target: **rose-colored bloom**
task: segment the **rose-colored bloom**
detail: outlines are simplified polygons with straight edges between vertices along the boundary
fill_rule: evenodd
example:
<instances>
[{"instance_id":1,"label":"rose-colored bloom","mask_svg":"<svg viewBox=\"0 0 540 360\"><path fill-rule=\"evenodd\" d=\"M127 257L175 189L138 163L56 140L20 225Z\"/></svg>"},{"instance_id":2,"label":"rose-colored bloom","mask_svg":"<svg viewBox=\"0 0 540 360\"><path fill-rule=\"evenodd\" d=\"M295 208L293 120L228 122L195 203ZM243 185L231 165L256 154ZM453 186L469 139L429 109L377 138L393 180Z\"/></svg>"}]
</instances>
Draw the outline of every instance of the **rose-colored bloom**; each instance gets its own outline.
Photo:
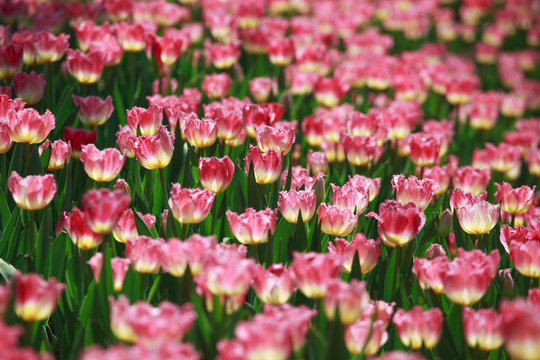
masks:
<instances>
[{"instance_id":1,"label":"rose-colored bloom","mask_svg":"<svg viewBox=\"0 0 540 360\"><path fill-rule=\"evenodd\" d=\"M75 159L79 159L83 146L89 144L93 144L96 142L97 134L97 130L90 131L82 129L75 129L71 127L65 127L63 139L71 144L72 150L72 155Z\"/></svg>"},{"instance_id":2,"label":"rose-colored bloom","mask_svg":"<svg viewBox=\"0 0 540 360\"><path fill-rule=\"evenodd\" d=\"M496 171L505 173L514 168L520 166L520 160L522 152L521 147L515 146L510 145L505 143L500 143L499 145L495 146L489 143L486 143L486 147L489 159L491 168Z\"/></svg>"},{"instance_id":3,"label":"rose-colored bloom","mask_svg":"<svg viewBox=\"0 0 540 360\"><path fill-rule=\"evenodd\" d=\"M500 259L499 250L493 250L488 256L480 250L465 251L463 248L458 248L458 256L452 261L441 264L440 274L443 286L444 294L451 300L459 305L468 306L477 302L482 298L496 274ZM435 258L434 261L440 258Z\"/></svg>"},{"instance_id":4,"label":"rose-colored bloom","mask_svg":"<svg viewBox=\"0 0 540 360\"><path fill-rule=\"evenodd\" d=\"M339 104L345 95L349 90L349 85L343 82L338 78L335 77L331 78L324 77L320 77L314 84L314 91L315 99L317 103L323 106L331 108Z\"/></svg>"},{"instance_id":5,"label":"rose-colored bloom","mask_svg":"<svg viewBox=\"0 0 540 360\"><path fill-rule=\"evenodd\" d=\"M449 163L444 166L434 166L430 168L417 168L417 172L420 176L420 172L423 179L428 179L432 181L434 185L437 189L435 193L436 196L445 193L449 186L451 176Z\"/></svg>"},{"instance_id":6,"label":"rose-colored bloom","mask_svg":"<svg viewBox=\"0 0 540 360\"><path fill-rule=\"evenodd\" d=\"M126 243L125 255L130 261L134 270L141 273L145 273L154 274L159 272L160 268L160 247L164 244L164 240L160 238L154 239L148 236L138 236L140 237L128 239Z\"/></svg>"},{"instance_id":7,"label":"rose-colored bloom","mask_svg":"<svg viewBox=\"0 0 540 360\"><path fill-rule=\"evenodd\" d=\"M331 184L332 192L332 198L333 204L337 206L342 209L347 209L351 210L354 214L359 214L363 213L366 209L369 203L369 195L364 189L355 187L349 183L348 183L341 187Z\"/></svg>"},{"instance_id":8,"label":"rose-colored bloom","mask_svg":"<svg viewBox=\"0 0 540 360\"><path fill-rule=\"evenodd\" d=\"M198 234L193 234L185 240L186 247L185 249L190 270L193 276L199 275L202 270L202 264L205 258L207 252L212 250L216 245L216 235L206 236L202 236Z\"/></svg>"},{"instance_id":9,"label":"rose-colored bloom","mask_svg":"<svg viewBox=\"0 0 540 360\"><path fill-rule=\"evenodd\" d=\"M283 152L279 152L273 148L264 153L259 147L250 145L250 148L248 153L245 158L246 166L246 173L249 174L250 168L252 165L254 170L255 179L258 184L269 184L275 182L281 174L283 161Z\"/></svg>"},{"instance_id":10,"label":"rose-colored bloom","mask_svg":"<svg viewBox=\"0 0 540 360\"><path fill-rule=\"evenodd\" d=\"M475 195L482 194L485 190L491 179L491 173L489 169L476 169L469 166L464 166L456 169L452 176L452 183L455 188L459 188L466 192L470 192Z\"/></svg>"},{"instance_id":11,"label":"rose-colored bloom","mask_svg":"<svg viewBox=\"0 0 540 360\"><path fill-rule=\"evenodd\" d=\"M125 22L120 22L115 24L114 30L115 28L116 36L118 41L126 52L138 52L144 50L146 46L146 35L147 31L142 23L129 24Z\"/></svg>"},{"instance_id":12,"label":"rose-colored bloom","mask_svg":"<svg viewBox=\"0 0 540 360\"><path fill-rule=\"evenodd\" d=\"M135 152L132 145L137 139L136 134L135 136L127 124L124 128L119 124L119 130L116 134L117 140L116 142L120 150L126 157L131 158L135 158Z\"/></svg>"},{"instance_id":13,"label":"rose-colored bloom","mask_svg":"<svg viewBox=\"0 0 540 360\"><path fill-rule=\"evenodd\" d=\"M282 215L288 222L297 223L299 214L300 212L304 223L312 219L316 209L316 196L314 191L280 191L280 197L278 202L278 206Z\"/></svg>"},{"instance_id":14,"label":"rose-colored bloom","mask_svg":"<svg viewBox=\"0 0 540 360\"><path fill-rule=\"evenodd\" d=\"M425 210L430 203L437 190L437 188L431 180L427 179L423 179L421 180L412 175L407 178L400 174L401 175L393 175L391 181L393 190L396 196L397 201L403 204L410 202L412 202L423 210Z\"/></svg>"},{"instance_id":15,"label":"rose-colored bloom","mask_svg":"<svg viewBox=\"0 0 540 360\"><path fill-rule=\"evenodd\" d=\"M200 120L195 116L186 118L185 124L182 130L190 144L195 147L200 148L208 147L212 145L216 142L218 134L218 128L217 123L214 119L205 118Z\"/></svg>"},{"instance_id":16,"label":"rose-colored bloom","mask_svg":"<svg viewBox=\"0 0 540 360\"><path fill-rule=\"evenodd\" d=\"M429 309L425 311L419 306L415 306L408 312L402 309L397 310L393 317L393 322L397 329L400 339L404 345L415 350L420 350L423 344L427 350L437 345L442 334L443 316L442 311L438 308Z\"/></svg>"},{"instance_id":17,"label":"rose-colored bloom","mask_svg":"<svg viewBox=\"0 0 540 360\"><path fill-rule=\"evenodd\" d=\"M270 62L275 65L280 66L284 66L288 65L292 62L293 58L293 49L294 51L293 43L290 38L275 37L268 40L267 45L267 51Z\"/></svg>"},{"instance_id":18,"label":"rose-colored bloom","mask_svg":"<svg viewBox=\"0 0 540 360\"><path fill-rule=\"evenodd\" d=\"M35 34L34 43L36 54L36 63L39 64L46 62L52 63L58 61L62 58L69 47L69 40L70 36L66 34L62 33L58 35L55 35L49 32L40 32Z\"/></svg>"},{"instance_id":19,"label":"rose-colored bloom","mask_svg":"<svg viewBox=\"0 0 540 360\"><path fill-rule=\"evenodd\" d=\"M212 207L216 195L208 189L199 189L195 188L191 189L187 188L182 188L180 184L176 183L171 185L172 187L168 203L173 215L176 220L182 224L194 224L202 222L208 215Z\"/></svg>"},{"instance_id":20,"label":"rose-colored bloom","mask_svg":"<svg viewBox=\"0 0 540 360\"><path fill-rule=\"evenodd\" d=\"M13 141L9 134L9 126L6 122L2 121L0 121L0 154L4 154L10 150L13 144Z\"/></svg>"},{"instance_id":21,"label":"rose-colored bloom","mask_svg":"<svg viewBox=\"0 0 540 360\"><path fill-rule=\"evenodd\" d=\"M84 170L90 178L97 182L108 182L114 180L119 174L125 162L125 156L120 153L117 149L109 148L102 150L97 149L94 144L83 145L80 157L81 162L84 164Z\"/></svg>"},{"instance_id":22,"label":"rose-colored bloom","mask_svg":"<svg viewBox=\"0 0 540 360\"><path fill-rule=\"evenodd\" d=\"M230 42L225 44L217 43L206 43L205 45L210 55L213 64L217 69L222 70L231 68L235 64L237 63L240 57L241 53L239 46L240 46L239 42Z\"/></svg>"},{"instance_id":23,"label":"rose-colored bloom","mask_svg":"<svg viewBox=\"0 0 540 360\"><path fill-rule=\"evenodd\" d=\"M540 177L540 149L529 149L525 158L529 171L531 174L537 177Z\"/></svg>"},{"instance_id":24,"label":"rose-colored bloom","mask_svg":"<svg viewBox=\"0 0 540 360\"><path fill-rule=\"evenodd\" d=\"M256 211L252 208L247 208L244 213L238 215L237 213L227 210L226 214L231 231L237 240L241 243L247 245L254 245L268 242L269 232L273 234L276 225L277 215L277 209L272 210L268 208L260 211Z\"/></svg>"},{"instance_id":25,"label":"rose-colored bloom","mask_svg":"<svg viewBox=\"0 0 540 360\"><path fill-rule=\"evenodd\" d=\"M359 354L372 355L376 354L388 339L388 334L385 329L383 322L380 320L376 320L372 323L371 319L363 319L365 320L360 320L345 328L345 343L348 350L351 354L357 355Z\"/></svg>"},{"instance_id":26,"label":"rose-colored bloom","mask_svg":"<svg viewBox=\"0 0 540 360\"><path fill-rule=\"evenodd\" d=\"M441 256L446 256L446 252L441 244L431 244L427 251L426 249L425 257L430 260Z\"/></svg>"},{"instance_id":27,"label":"rose-colored bloom","mask_svg":"<svg viewBox=\"0 0 540 360\"><path fill-rule=\"evenodd\" d=\"M481 351L490 351L498 349L503 344L504 340L502 333L502 318L495 310L489 309L481 309L477 311L469 307L465 307L462 314L463 328L465 338L469 347L474 348L478 347Z\"/></svg>"},{"instance_id":28,"label":"rose-colored bloom","mask_svg":"<svg viewBox=\"0 0 540 360\"><path fill-rule=\"evenodd\" d=\"M521 274L525 276L536 278L540 277L540 230L533 230L518 225L514 230L504 224L501 228L500 240L506 251L509 253L510 259L514 265L515 269Z\"/></svg>"},{"instance_id":29,"label":"rose-colored bloom","mask_svg":"<svg viewBox=\"0 0 540 360\"><path fill-rule=\"evenodd\" d=\"M375 151L377 146L377 142L376 138L369 136L351 136L347 134L341 135L342 144L344 148L347 160L351 165L358 166L369 166L373 161L375 155Z\"/></svg>"},{"instance_id":30,"label":"rose-colored bloom","mask_svg":"<svg viewBox=\"0 0 540 360\"><path fill-rule=\"evenodd\" d=\"M285 325L285 332L289 333L292 341L293 350L300 350L306 342L306 338L310 327L310 320L316 313L316 311L311 309L304 305L297 306L293 306L289 304L285 304L280 306L275 306L265 305L263 314L257 316L268 316Z\"/></svg>"},{"instance_id":31,"label":"rose-colored bloom","mask_svg":"<svg viewBox=\"0 0 540 360\"><path fill-rule=\"evenodd\" d=\"M227 189L232 180L234 174L235 166L228 156L221 158L212 157L208 158L200 157L198 166L200 182L202 187L211 191L217 194L221 193Z\"/></svg>"},{"instance_id":32,"label":"rose-colored bloom","mask_svg":"<svg viewBox=\"0 0 540 360\"><path fill-rule=\"evenodd\" d=\"M23 66L23 47L12 43L5 44L0 44L0 79L8 79L12 77L14 73L21 70Z\"/></svg>"},{"instance_id":33,"label":"rose-colored bloom","mask_svg":"<svg viewBox=\"0 0 540 360\"><path fill-rule=\"evenodd\" d=\"M357 188L361 188L366 190L369 195L369 201L371 202L378 195L380 188L380 183L381 179L379 178L372 179L359 175L354 175L353 177L349 177L348 183L352 185Z\"/></svg>"},{"instance_id":34,"label":"rose-colored bloom","mask_svg":"<svg viewBox=\"0 0 540 360\"><path fill-rule=\"evenodd\" d=\"M247 135L244 129L243 116L243 112L240 110L235 110L216 116L216 120L218 127L218 138L225 141L228 145L232 142L236 147L243 143Z\"/></svg>"},{"instance_id":35,"label":"rose-colored bloom","mask_svg":"<svg viewBox=\"0 0 540 360\"><path fill-rule=\"evenodd\" d=\"M291 270L284 267L284 265L276 263L271 265L267 270L261 264L256 264L253 270L253 277L252 286L256 294L264 303L274 305L280 305L286 303L292 295L295 289L295 280Z\"/></svg>"},{"instance_id":36,"label":"rose-colored bloom","mask_svg":"<svg viewBox=\"0 0 540 360\"><path fill-rule=\"evenodd\" d=\"M335 254L341 257L343 271L349 273L351 272L354 259L354 256L358 253L361 271L364 274L369 272L374 268L381 253L381 249L379 245L380 240L367 239L363 233L356 233L350 242L344 239L340 238L335 239L335 246L331 241L328 245L328 252Z\"/></svg>"},{"instance_id":37,"label":"rose-colored bloom","mask_svg":"<svg viewBox=\"0 0 540 360\"><path fill-rule=\"evenodd\" d=\"M87 222L85 214L79 208L73 208L71 214L63 215L57 226L63 226L67 231L74 245L83 250L90 250L98 247L102 241L102 236L92 231Z\"/></svg>"},{"instance_id":38,"label":"rose-colored bloom","mask_svg":"<svg viewBox=\"0 0 540 360\"><path fill-rule=\"evenodd\" d=\"M100 279L101 272L103 264L103 253L99 252L96 252L86 263L90 266L93 273L94 277L96 283L99 283Z\"/></svg>"},{"instance_id":39,"label":"rose-colored bloom","mask_svg":"<svg viewBox=\"0 0 540 360\"><path fill-rule=\"evenodd\" d=\"M277 92L277 84L275 79L267 77L255 77L249 81L249 89L251 94L257 103L262 103L267 102L271 94L275 88Z\"/></svg>"},{"instance_id":40,"label":"rose-colored bloom","mask_svg":"<svg viewBox=\"0 0 540 360\"><path fill-rule=\"evenodd\" d=\"M499 218L499 213L500 205L494 205L479 197L471 196L473 197L468 197L468 201L453 202L456 210L457 217L462 228L466 233L475 235L489 233L495 226Z\"/></svg>"},{"instance_id":41,"label":"rose-colored bloom","mask_svg":"<svg viewBox=\"0 0 540 360\"><path fill-rule=\"evenodd\" d=\"M162 244L159 250L159 261L164 271L176 277L182 277L187 269L188 261L188 243L174 238L170 239Z\"/></svg>"},{"instance_id":42,"label":"rose-colored bloom","mask_svg":"<svg viewBox=\"0 0 540 360\"><path fill-rule=\"evenodd\" d=\"M201 87L204 93L211 99L221 99L225 97L229 93L232 83L232 78L228 74L224 73L217 73L213 74L205 75Z\"/></svg>"},{"instance_id":43,"label":"rose-colored bloom","mask_svg":"<svg viewBox=\"0 0 540 360\"><path fill-rule=\"evenodd\" d=\"M416 237L424 225L426 220L425 215L420 208L413 203L402 204L393 200L387 200L379 205L379 214L371 212L365 216L377 218L378 222L378 232L384 244L390 247L404 247L415 237Z\"/></svg>"},{"instance_id":44,"label":"rose-colored bloom","mask_svg":"<svg viewBox=\"0 0 540 360\"><path fill-rule=\"evenodd\" d=\"M338 257L332 254L309 252L304 254L294 251L293 254L293 260L290 266L294 273L298 287L305 296L312 299L322 299L327 293L330 280L339 278L340 275L341 263Z\"/></svg>"},{"instance_id":45,"label":"rose-colored bloom","mask_svg":"<svg viewBox=\"0 0 540 360\"><path fill-rule=\"evenodd\" d=\"M111 258L111 265L113 280L113 290L117 292L122 291L123 285L130 263L131 263L129 259L119 257Z\"/></svg>"},{"instance_id":46,"label":"rose-colored bloom","mask_svg":"<svg viewBox=\"0 0 540 360\"><path fill-rule=\"evenodd\" d=\"M511 184L504 182L502 184L494 183L498 190L495 194L495 200L501 204L501 209L506 212L512 214L522 214L527 212L531 206L535 198L535 186L531 188L525 185L515 189L512 188Z\"/></svg>"},{"instance_id":47,"label":"rose-colored bloom","mask_svg":"<svg viewBox=\"0 0 540 360\"><path fill-rule=\"evenodd\" d=\"M128 239L133 238L137 238L139 234L137 229L134 211L130 209L126 209L122 214L116 225L113 230L113 236L115 240L122 243L126 243ZM144 215L138 212L138 214L141 218L149 230L154 226L156 219L155 215L149 214Z\"/></svg>"},{"instance_id":48,"label":"rose-colored bloom","mask_svg":"<svg viewBox=\"0 0 540 360\"><path fill-rule=\"evenodd\" d=\"M152 45L151 49L156 60L159 66L170 66L174 64L178 59L181 53L184 43L183 39L177 36L168 36L166 35L162 37L152 35L147 37L147 46Z\"/></svg>"},{"instance_id":49,"label":"rose-colored bloom","mask_svg":"<svg viewBox=\"0 0 540 360\"><path fill-rule=\"evenodd\" d=\"M28 322L42 321L50 316L56 307L60 296L66 285L58 282L54 277L46 281L38 274L22 274L16 271L15 276L15 285L14 289L15 295L15 302L14 306L17 316Z\"/></svg>"},{"instance_id":50,"label":"rose-colored bloom","mask_svg":"<svg viewBox=\"0 0 540 360\"><path fill-rule=\"evenodd\" d=\"M430 260L422 258L413 258L413 263L412 272L416 277L421 288L424 289L428 288L433 290L436 294L442 294L444 289L441 276L441 270L444 265L449 262L448 258L445 256L438 256Z\"/></svg>"},{"instance_id":51,"label":"rose-colored bloom","mask_svg":"<svg viewBox=\"0 0 540 360\"><path fill-rule=\"evenodd\" d=\"M16 142L35 144L43 142L55 127L55 116L47 109L43 115L31 108L16 111L12 109L7 111L6 120L10 137Z\"/></svg>"},{"instance_id":52,"label":"rose-colored bloom","mask_svg":"<svg viewBox=\"0 0 540 360\"><path fill-rule=\"evenodd\" d=\"M131 200L129 196L119 190L110 191L109 189L105 188L88 190L82 197L82 209L85 215L88 224L93 231L99 234L105 235L111 232L123 213L127 208Z\"/></svg>"},{"instance_id":53,"label":"rose-colored bloom","mask_svg":"<svg viewBox=\"0 0 540 360\"><path fill-rule=\"evenodd\" d=\"M324 304L323 309L327 318L331 321L336 321L335 317L336 309L339 313L339 319L342 324L349 325L360 319L364 311L370 302L370 298L366 288L366 283L353 279L348 283L340 279L331 279L328 284L327 288L327 292L324 298Z\"/></svg>"},{"instance_id":54,"label":"rose-colored bloom","mask_svg":"<svg viewBox=\"0 0 540 360\"><path fill-rule=\"evenodd\" d=\"M439 157L440 149L440 141L433 136L427 134L417 133L408 136L407 139L409 150L409 156L414 164L419 167L430 167L434 165Z\"/></svg>"},{"instance_id":55,"label":"rose-colored bloom","mask_svg":"<svg viewBox=\"0 0 540 360\"><path fill-rule=\"evenodd\" d=\"M92 126L98 126L104 124L111 116L114 110L113 100L111 96L107 96L104 100L99 97L95 96L80 97L75 95L72 96L74 105L79 108L78 114L81 121L85 124Z\"/></svg>"},{"instance_id":56,"label":"rose-colored bloom","mask_svg":"<svg viewBox=\"0 0 540 360\"><path fill-rule=\"evenodd\" d=\"M85 84L92 84L97 82L101 77L105 63L105 58L101 52L91 52L86 54L79 50L75 50L69 49L66 56L67 69L72 76L79 82Z\"/></svg>"},{"instance_id":57,"label":"rose-colored bloom","mask_svg":"<svg viewBox=\"0 0 540 360\"><path fill-rule=\"evenodd\" d=\"M325 174L327 172L329 164L328 165L328 160L326 156L323 152L314 151L310 149L307 156L307 167L313 176L314 175L321 173Z\"/></svg>"},{"instance_id":58,"label":"rose-colored bloom","mask_svg":"<svg viewBox=\"0 0 540 360\"><path fill-rule=\"evenodd\" d=\"M283 115L284 109L283 105L276 103L267 103L263 104L248 104L243 107L243 118L245 130L250 137L256 139L256 127L263 125L273 126L281 117Z\"/></svg>"},{"instance_id":59,"label":"rose-colored bloom","mask_svg":"<svg viewBox=\"0 0 540 360\"><path fill-rule=\"evenodd\" d=\"M123 341L142 344L148 348L155 349L167 342L177 342L181 341L192 326L197 316L192 304L188 303L181 307L168 301L162 301L156 308L144 301L139 301L132 305L129 304L128 298L122 295L117 301L112 297L109 298L111 310L111 329L116 337Z\"/></svg>"},{"instance_id":60,"label":"rose-colored bloom","mask_svg":"<svg viewBox=\"0 0 540 360\"><path fill-rule=\"evenodd\" d=\"M537 308L529 302L520 299L513 301L503 301L500 307L500 312L502 319L502 334L505 341L505 349L512 358L523 360L538 360L540 352L540 315Z\"/></svg>"},{"instance_id":61,"label":"rose-colored bloom","mask_svg":"<svg viewBox=\"0 0 540 360\"><path fill-rule=\"evenodd\" d=\"M358 220L359 212L355 215L349 208L342 209L335 205L328 205L325 203L321 203L318 210L318 221L321 225L321 231L332 236L339 236L341 237L349 235L354 229Z\"/></svg>"},{"instance_id":62,"label":"rose-colored bloom","mask_svg":"<svg viewBox=\"0 0 540 360\"><path fill-rule=\"evenodd\" d=\"M51 150L50 155L48 166L48 171L58 170L63 168L65 164L69 163L71 156L71 151L72 151L70 143L67 143L61 140L55 140L52 144L47 140L39 147L40 156L46 148L51 144Z\"/></svg>"},{"instance_id":63,"label":"rose-colored bloom","mask_svg":"<svg viewBox=\"0 0 540 360\"><path fill-rule=\"evenodd\" d=\"M126 110L126 118L128 125L133 133L134 134L148 135L152 136L156 134L160 128L163 118L163 112L161 108L154 104L151 104L148 109L139 107L134 107L130 110Z\"/></svg>"},{"instance_id":64,"label":"rose-colored bloom","mask_svg":"<svg viewBox=\"0 0 540 360\"><path fill-rule=\"evenodd\" d=\"M32 211L42 209L48 205L52 200L57 190L56 183L53 175L51 174L40 176L41 175L28 176L23 178L16 172L14 170L8 180L8 187L18 207L24 210L28 210Z\"/></svg>"},{"instance_id":65,"label":"rose-colored bloom","mask_svg":"<svg viewBox=\"0 0 540 360\"><path fill-rule=\"evenodd\" d=\"M16 95L29 105L33 105L37 103L42 99L44 90L46 83L43 77L43 74L38 74L33 71L29 73L18 72L13 75L13 85Z\"/></svg>"},{"instance_id":66,"label":"rose-colored bloom","mask_svg":"<svg viewBox=\"0 0 540 360\"><path fill-rule=\"evenodd\" d=\"M137 158L143 167L150 170L164 168L169 164L172 158L174 147L174 140L175 136L167 131L166 127L162 125L159 129L158 133L152 136L148 135L144 135L137 138L132 144L133 149Z\"/></svg>"},{"instance_id":67,"label":"rose-colored bloom","mask_svg":"<svg viewBox=\"0 0 540 360\"><path fill-rule=\"evenodd\" d=\"M291 149L294 143L296 130L293 126L272 127L264 125L262 125L255 128L257 144L264 153L271 149L275 149L276 151L283 152L283 155L287 155Z\"/></svg>"}]
</instances>

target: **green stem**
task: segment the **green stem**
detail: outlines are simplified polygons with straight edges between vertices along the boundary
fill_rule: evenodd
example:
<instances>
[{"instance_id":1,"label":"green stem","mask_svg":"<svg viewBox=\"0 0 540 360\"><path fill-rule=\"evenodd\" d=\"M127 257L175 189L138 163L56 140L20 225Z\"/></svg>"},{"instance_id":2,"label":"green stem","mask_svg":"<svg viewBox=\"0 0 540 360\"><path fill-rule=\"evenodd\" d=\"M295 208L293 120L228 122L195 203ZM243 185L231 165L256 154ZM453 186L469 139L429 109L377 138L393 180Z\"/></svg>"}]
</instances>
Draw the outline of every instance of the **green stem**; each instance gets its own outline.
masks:
<instances>
[{"instance_id":1,"label":"green stem","mask_svg":"<svg viewBox=\"0 0 540 360\"><path fill-rule=\"evenodd\" d=\"M253 254L255 259L257 263L260 263L259 258L258 248L258 244L254 244L253 247Z\"/></svg>"}]
</instances>

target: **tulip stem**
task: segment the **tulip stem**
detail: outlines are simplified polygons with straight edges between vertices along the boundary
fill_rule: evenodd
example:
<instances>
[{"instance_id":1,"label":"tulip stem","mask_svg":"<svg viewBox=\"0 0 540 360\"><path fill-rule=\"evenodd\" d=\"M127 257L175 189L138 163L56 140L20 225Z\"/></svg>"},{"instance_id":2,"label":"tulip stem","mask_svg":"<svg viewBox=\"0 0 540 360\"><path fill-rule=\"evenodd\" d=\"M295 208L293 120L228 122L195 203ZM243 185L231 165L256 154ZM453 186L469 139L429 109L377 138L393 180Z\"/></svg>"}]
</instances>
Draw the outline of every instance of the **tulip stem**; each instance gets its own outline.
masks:
<instances>
[{"instance_id":1,"label":"tulip stem","mask_svg":"<svg viewBox=\"0 0 540 360\"><path fill-rule=\"evenodd\" d=\"M258 248L258 244L254 244L253 247L253 254L255 259L257 263L260 263L259 258Z\"/></svg>"}]
</instances>

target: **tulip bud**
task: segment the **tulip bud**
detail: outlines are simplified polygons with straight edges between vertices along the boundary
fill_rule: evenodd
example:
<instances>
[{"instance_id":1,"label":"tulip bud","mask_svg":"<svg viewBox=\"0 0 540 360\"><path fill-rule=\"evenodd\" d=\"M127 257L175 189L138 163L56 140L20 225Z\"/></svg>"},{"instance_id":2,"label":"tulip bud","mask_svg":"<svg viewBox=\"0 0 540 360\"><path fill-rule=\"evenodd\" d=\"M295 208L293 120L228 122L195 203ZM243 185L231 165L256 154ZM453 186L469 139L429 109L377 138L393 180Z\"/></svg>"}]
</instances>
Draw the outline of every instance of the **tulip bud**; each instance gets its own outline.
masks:
<instances>
[{"instance_id":1,"label":"tulip bud","mask_svg":"<svg viewBox=\"0 0 540 360\"><path fill-rule=\"evenodd\" d=\"M438 231L438 235L442 238L446 238L449 234L451 230L452 224L452 213L450 209L446 209L440 216L439 221Z\"/></svg>"},{"instance_id":2,"label":"tulip bud","mask_svg":"<svg viewBox=\"0 0 540 360\"><path fill-rule=\"evenodd\" d=\"M103 262L103 253L99 252L96 252L87 262L87 264L91 267L94 277L96 283L99 283Z\"/></svg>"},{"instance_id":3,"label":"tulip bud","mask_svg":"<svg viewBox=\"0 0 540 360\"><path fill-rule=\"evenodd\" d=\"M116 257L111 259L111 266L113 278L113 290L117 292L122 291L124 280L130 264L130 260L125 258Z\"/></svg>"},{"instance_id":4,"label":"tulip bud","mask_svg":"<svg viewBox=\"0 0 540 360\"><path fill-rule=\"evenodd\" d=\"M503 296L510 299L514 297L514 281L511 275L511 270L512 269L509 268L500 270L499 269L500 285L502 293Z\"/></svg>"},{"instance_id":5,"label":"tulip bud","mask_svg":"<svg viewBox=\"0 0 540 360\"><path fill-rule=\"evenodd\" d=\"M325 181L324 176L321 176L317 175L311 187L311 189L315 191L316 200L317 202L317 206L318 206L324 201L325 197Z\"/></svg>"},{"instance_id":6,"label":"tulip bud","mask_svg":"<svg viewBox=\"0 0 540 360\"><path fill-rule=\"evenodd\" d=\"M449 251L449 252L452 257L457 257L458 255L457 245L456 243L455 234L453 232L448 235L447 244Z\"/></svg>"}]
</instances>

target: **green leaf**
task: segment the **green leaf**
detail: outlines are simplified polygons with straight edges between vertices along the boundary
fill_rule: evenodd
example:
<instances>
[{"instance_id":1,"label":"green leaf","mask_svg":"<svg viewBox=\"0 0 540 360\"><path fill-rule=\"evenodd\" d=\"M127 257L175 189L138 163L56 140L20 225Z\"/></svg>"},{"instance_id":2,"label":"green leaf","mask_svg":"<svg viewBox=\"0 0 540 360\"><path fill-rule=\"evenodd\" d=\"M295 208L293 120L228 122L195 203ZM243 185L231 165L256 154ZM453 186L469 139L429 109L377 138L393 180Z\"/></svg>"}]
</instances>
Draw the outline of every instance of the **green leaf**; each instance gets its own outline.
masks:
<instances>
[{"instance_id":1,"label":"green leaf","mask_svg":"<svg viewBox=\"0 0 540 360\"><path fill-rule=\"evenodd\" d=\"M10 264L6 262L2 259L0 259L0 275L7 281L9 281L14 275L16 271L15 267L14 267Z\"/></svg>"}]
</instances>

